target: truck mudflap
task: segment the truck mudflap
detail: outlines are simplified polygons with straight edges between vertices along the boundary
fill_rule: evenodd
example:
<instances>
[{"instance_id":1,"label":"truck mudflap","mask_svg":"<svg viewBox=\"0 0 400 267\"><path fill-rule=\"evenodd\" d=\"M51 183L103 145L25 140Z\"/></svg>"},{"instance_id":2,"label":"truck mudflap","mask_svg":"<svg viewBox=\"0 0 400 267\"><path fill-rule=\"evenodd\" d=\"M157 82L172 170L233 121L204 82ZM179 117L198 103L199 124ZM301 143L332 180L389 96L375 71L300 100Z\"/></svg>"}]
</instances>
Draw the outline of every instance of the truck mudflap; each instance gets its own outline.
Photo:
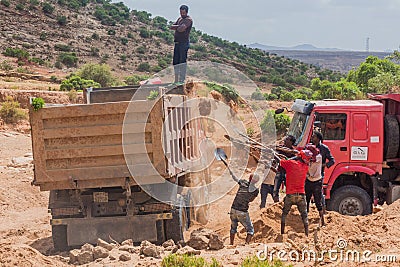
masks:
<instances>
[{"instance_id":1,"label":"truck mudflap","mask_svg":"<svg viewBox=\"0 0 400 267\"><path fill-rule=\"evenodd\" d=\"M156 242L159 240L165 238L158 236L162 233L164 233L163 229L157 229L157 225L164 227L163 224L157 224L158 221L172 219L172 213L164 213L160 214L154 214L116 217L76 218L53 219L50 221L51 225L66 225L67 244L69 247L80 246L85 243L89 243L96 244L98 237L109 242L111 238L119 242L129 239L131 239L135 242L140 242L144 240L147 240L151 242Z\"/></svg>"}]
</instances>

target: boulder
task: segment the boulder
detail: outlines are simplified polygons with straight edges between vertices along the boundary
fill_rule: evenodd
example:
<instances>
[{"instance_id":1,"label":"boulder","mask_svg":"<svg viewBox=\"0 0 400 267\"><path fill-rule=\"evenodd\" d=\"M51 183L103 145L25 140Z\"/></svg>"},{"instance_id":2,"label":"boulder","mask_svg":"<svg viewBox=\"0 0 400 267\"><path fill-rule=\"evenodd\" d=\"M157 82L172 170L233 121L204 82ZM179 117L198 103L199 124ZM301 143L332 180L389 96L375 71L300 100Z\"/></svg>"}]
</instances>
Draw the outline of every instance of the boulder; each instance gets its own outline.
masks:
<instances>
[{"instance_id":1,"label":"boulder","mask_svg":"<svg viewBox=\"0 0 400 267\"><path fill-rule=\"evenodd\" d=\"M127 261L131 260L131 256L127 253L126 252L122 253L119 257L119 260L122 261Z\"/></svg>"},{"instance_id":2,"label":"boulder","mask_svg":"<svg viewBox=\"0 0 400 267\"><path fill-rule=\"evenodd\" d=\"M142 241L140 248L140 254L145 255L143 256L149 257L160 258L160 252L159 248L155 245L151 243L148 241Z\"/></svg>"},{"instance_id":3,"label":"boulder","mask_svg":"<svg viewBox=\"0 0 400 267\"><path fill-rule=\"evenodd\" d=\"M111 251L112 250L114 246L103 240L99 238L97 240L97 246L103 247L104 248L108 250L109 251Z\"/></svg>"},{"instance_id":4,"label":"boulder","mask_svg":"<svg viewBox=\"0 0 400 267\"><path fill-rule=\"evenodd\" d=\"M98 259L99 258L107 258L109 256L109 252L108 249L107 249L103 247L98 246L93 249L93 256L94 260Z\"/></svg>"},{"instance_id":5,"label":"boulder","mask_svg":"<svg viewBox=\"0 0 400 267\"><path fill-rule=\"evenodd\" d=\"M210 237L209 241L208 246L210 250L219 250L223 248L224 248L224 244L220 237L216 234L211 234Z\"/></svg>"},{"instance_id":6,"label":"boulder","mask_svg":"<svg viewBox=\"0 0 400 267\"><path fill-rule=\"evenodd\" d=\"M175 242L171 239L170 239L166 241L161 245L165 248L170 247L172 246L175 246Z\"/></svg>"}]
</instances>

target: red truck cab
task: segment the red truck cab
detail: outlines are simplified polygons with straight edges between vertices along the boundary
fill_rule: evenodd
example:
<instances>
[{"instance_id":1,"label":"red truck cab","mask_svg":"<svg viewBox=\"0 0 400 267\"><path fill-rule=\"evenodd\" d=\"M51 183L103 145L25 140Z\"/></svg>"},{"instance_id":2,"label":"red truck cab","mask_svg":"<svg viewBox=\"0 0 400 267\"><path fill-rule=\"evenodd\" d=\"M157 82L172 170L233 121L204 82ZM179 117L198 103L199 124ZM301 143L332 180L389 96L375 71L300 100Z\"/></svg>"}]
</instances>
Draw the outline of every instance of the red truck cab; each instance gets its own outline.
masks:
<instances>
[{"instance_id":1,"label":"red truck cab","mask_svg":"<svg viewBox=\"0 0 400 267\"><path fill-rule=\"evenodd\" d=\"M363 215L371 213L373 204L391 203L400 196L399 161L399 124L398 119L400 112L400 95L371 95L369 100L342 101L332 100L314 101L310 102L297 99L291 108L295 112L288 134L295 135L298 146L303 147L309 143L314 130L320 131L324 138L323 143L328 146L335 160L335 164L329 168L325 168L323 184L327 202L328 209L337 211L343 214L352 215Z\"/></svg>"}]
</instances>

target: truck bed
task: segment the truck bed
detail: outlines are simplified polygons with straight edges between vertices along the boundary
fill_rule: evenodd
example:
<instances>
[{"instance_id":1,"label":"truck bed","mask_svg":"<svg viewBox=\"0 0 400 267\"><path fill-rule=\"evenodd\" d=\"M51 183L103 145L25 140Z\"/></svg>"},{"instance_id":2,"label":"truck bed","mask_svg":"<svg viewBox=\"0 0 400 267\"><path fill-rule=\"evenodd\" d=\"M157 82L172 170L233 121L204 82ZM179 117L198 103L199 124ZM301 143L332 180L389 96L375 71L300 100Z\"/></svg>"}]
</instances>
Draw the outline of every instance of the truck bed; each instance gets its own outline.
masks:
<instances>
[{"instance_id":1,"label":"truck bed","mask_svg":"<svg viewBox=\"0 0 400 267\"><path fill-rule=\"evenodd\" d=\"M130 102L122 102L86 104L81 105L47 106L37 111L30 110L30 116L32 131L32 142L34 158L34 184L40 186L40 190L73 189L124 186L128 183L132 186L136 184L128 169L124 154L122 143L122 131L125 113ZM146 181L150 184L162 182L161 177L166 175L166 165L160 136L162 125L162 101L139 100L134 102L135 108L130 117L129 126L125 128L125 134L129 135L129 143L125 148L125 152L129 154L129 163L137 170L136 174L141 176L139 181ZM147 119L146 115L154 104L154 108ZM157 171L149 166L148 157Z\"/></svg>"}]
</instances>

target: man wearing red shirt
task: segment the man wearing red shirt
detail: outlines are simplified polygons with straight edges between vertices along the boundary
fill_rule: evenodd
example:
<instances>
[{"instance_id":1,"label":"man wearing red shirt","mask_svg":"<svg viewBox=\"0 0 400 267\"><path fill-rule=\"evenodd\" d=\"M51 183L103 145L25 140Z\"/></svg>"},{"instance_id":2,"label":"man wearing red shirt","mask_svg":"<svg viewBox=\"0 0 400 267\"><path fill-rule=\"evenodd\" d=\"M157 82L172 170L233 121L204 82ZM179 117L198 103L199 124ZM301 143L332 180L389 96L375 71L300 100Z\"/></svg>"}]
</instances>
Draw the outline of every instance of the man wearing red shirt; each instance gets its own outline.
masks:
<instances>
[{"instance_id":1,"label":"man wearing red shirt","mask_svg":"<svg viewBox=\"0 0 400 267\"><path fill-rule=\"evenodd\" d=\"M280 166L286 170L286 195L284 199L284 206L282 211L281 226L281 234L284 234L285 224L286 218L290 210L292 205L296 204L299 211L301 215L304 226L306 236L308 236L308 223L307 208L305 194L305 182L307 175L310 160L312 157L311 151L307 150L301 150L297 156L291 159L286 160L284 159L280 160Z\"/></svg>"}]
</instances>

